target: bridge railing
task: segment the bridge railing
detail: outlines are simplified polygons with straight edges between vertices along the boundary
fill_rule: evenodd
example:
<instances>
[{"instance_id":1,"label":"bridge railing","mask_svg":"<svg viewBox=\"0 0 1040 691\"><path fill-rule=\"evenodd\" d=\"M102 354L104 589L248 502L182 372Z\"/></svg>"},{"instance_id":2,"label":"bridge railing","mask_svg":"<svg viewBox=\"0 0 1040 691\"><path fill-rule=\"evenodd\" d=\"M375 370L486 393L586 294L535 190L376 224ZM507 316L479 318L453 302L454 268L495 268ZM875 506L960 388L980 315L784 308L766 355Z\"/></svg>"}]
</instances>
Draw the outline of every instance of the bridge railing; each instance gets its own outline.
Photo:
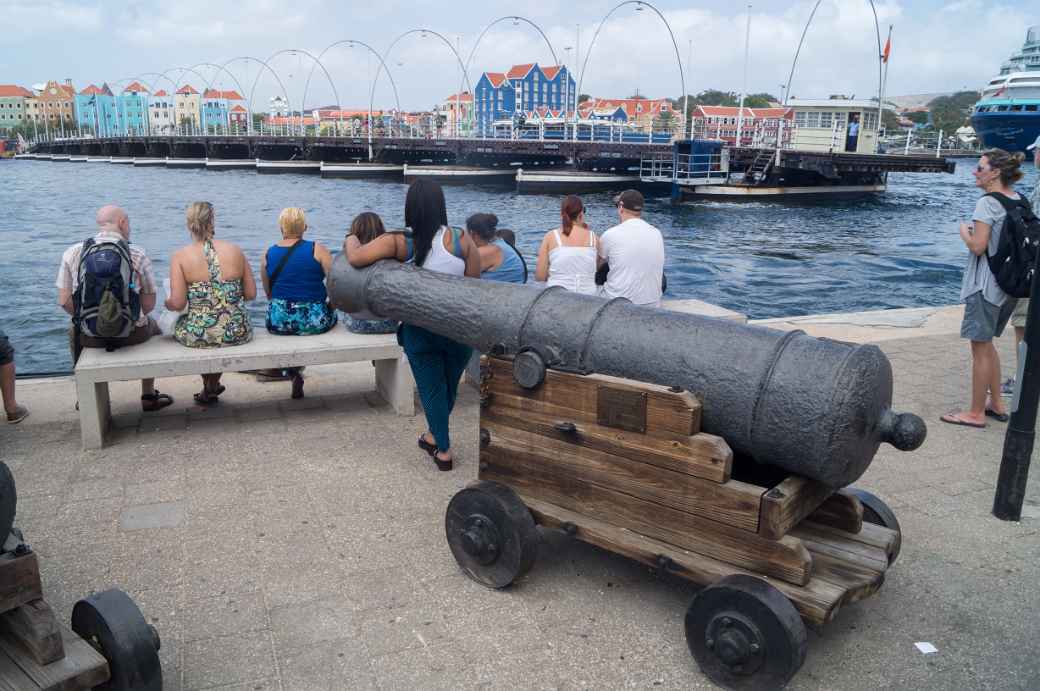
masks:
<instances>
[{"instance_id":1,"label":"bridge railing","mask_svg":"<svg viewBox=\"0 0 1040 691\"><path fill-rule=\"evenodd\" d=\"M729 153L724 149L717 153L701 154L674 154L670 152L655 152L642 155L640 163L640 179L645 182L668 182L687 185L725 184L729 179Z\"/></svg>"}]
</instances>

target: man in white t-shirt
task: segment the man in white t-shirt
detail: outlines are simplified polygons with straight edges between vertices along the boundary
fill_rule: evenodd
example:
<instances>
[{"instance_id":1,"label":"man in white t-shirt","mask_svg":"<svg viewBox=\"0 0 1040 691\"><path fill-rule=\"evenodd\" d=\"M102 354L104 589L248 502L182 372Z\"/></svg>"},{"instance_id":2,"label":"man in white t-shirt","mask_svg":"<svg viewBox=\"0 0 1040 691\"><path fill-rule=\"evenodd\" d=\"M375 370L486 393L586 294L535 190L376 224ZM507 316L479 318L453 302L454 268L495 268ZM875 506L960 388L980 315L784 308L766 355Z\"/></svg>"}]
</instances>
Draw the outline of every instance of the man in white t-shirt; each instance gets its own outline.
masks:
<instances>
[{"instance_id":1,"label":"man in white t-shirt","mask_svg":"<svg viewBox=\"0 0 1040 691\"><path fill-rule=\"evenodd\" d=\"M660 231L641 218L645 198L639 191L629 189L615 197L621 223L607 230L599 239L599 256L610 264L607 279L600 292L602 296L610 298L624 297L636 304L660 307L661 301L664 260L664 243Z\"/></svg>"}]
</instances>

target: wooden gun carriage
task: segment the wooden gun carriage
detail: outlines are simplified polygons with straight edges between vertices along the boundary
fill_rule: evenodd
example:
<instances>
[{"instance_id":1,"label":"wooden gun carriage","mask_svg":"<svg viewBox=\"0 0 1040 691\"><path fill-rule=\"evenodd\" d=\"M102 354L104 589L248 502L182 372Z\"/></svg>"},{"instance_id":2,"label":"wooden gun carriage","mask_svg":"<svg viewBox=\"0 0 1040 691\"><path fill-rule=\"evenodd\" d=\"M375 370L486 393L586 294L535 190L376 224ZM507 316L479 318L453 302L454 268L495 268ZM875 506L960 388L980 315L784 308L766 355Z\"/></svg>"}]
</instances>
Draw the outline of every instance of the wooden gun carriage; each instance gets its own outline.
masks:
<instances>
[{"instance_id":1,"label":"wooden gun carriage","mask_svg":"<svg viewBox=\"0 0 1040 691\"><path fill-rule=\"evenodd\" d=\"M70 629L59 622L44 597L40 576L38 558L14 524L16 505L16 490L13 476L6 464L0 461L0 534L6 537L0 545L0 691L73 691L93 688L108 691L162 691L162 676L158 654L160 640L157 630L147 623L132 599L120 590L112 589L90 595L74 604Z\"/></svg>"},{"instance_id":2,"label":"wooden gun carriage","mask_svg":"<svg viewBox=\"0 0 1040 691\"><path fill-rule=\"evenodd\" d=\"M787 682L801 666L807 649L804 621L820 626L833 618L840 607L876 593L901 546L898 522L881 500L863 491L833 488L796 475L737 463L725 439L700 431L702 403L690 392L610 377L547 371L541 384L531 390L515 382L512 360L487 356L482 360L479 481L454 495L446 514L446 533L451 550L466 574L492 589L507 586L533 566L539 541L535 526L558 529L581 540L705 586L691 602L685 621L687 643L702 670L715 682L733 688L777 688Z\"/></svg>"},{"instance_id":3,"label":"wooden gun carriage","mask_svg":"<svg viewBox=\"0 0 1040 691\"><path fill-rule=\"evenodd\" d=\"M806 643L804 620L821 625L831 619L842 605L875 593L899 550L900 536L894 516L876 496L846 488L864 473L882 442L909 451L923 443L927 430L919 416L892 411L892 367L879 348L813 338L801 332L783 332L576 293L448 276L389 261L356 270L340 255L330 271L329 292L335 306L349 312L366 311L426 329L494 355L483 362L479 482L453 496L446 514L446 535L453 553L465 572L488 587L502 588L532 567L537 547L536 524L562 529L575 537L705 585L686 613L686 637L692 653L711 680L736 688L775 688L787 682L803 663Z\"/></svg>"}]
</instances>

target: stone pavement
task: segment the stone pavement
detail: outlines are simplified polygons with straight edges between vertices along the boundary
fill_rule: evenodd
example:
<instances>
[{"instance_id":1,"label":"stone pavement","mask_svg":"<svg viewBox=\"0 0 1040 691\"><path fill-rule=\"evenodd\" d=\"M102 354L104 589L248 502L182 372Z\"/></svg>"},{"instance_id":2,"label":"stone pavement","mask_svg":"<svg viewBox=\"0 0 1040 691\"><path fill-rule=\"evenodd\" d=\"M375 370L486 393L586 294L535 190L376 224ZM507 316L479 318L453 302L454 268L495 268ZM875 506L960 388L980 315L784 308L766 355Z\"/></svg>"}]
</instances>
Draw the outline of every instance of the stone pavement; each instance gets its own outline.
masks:
<instances>
[{"instance_id":1,"label":"stone pavement","mask_svg":"<svg viewBox=\"0 0 1040 691\"><path fill-rule=\"evenodd\" d=\"M464 386L453 424L457 449L456 471L440 474L414 444L423 418L397 418L373 393L372 367L364 364L310 369L305 400L291 402L287 383L257 384L245 375L228 375L221 405L207 412L189 406L196 378L160 381L179 401L160 415L140 416L134 384L113 385L112 398L118 428L110 445L98 452L81 452L71 380L20 381L19 396L34 412L23 425L0 427L0 455L16 475L19 493L18 522L41 557L46 597L67 623L73 602L94 590L117 586L129 591L161 634L166 689L520 689L711 688L687 652L682 623L694 586L553 532L546 532L537 562L528 577L506 591L490 592L460 574L445 541L442 516L452 494L476 476L478 407L474 390ZM929 423L929 440L912 455L884 449L859 484L888 500L903 526L903 551L878 595L843 609L831 624L810 634L808 657L793 689L1040 689L1037 565L1040 553L1040 468L1034 467L1023 521L1003 523L989 515L1005 425L976 430L941 425L938 415L967 402L968 348L946 328L918 333L910 326L906 337L881 340L894 365L896 406L922 415ZM874 340L861 321L844 337ZM939 652L926 656L914 649L917 641L932 642ZM999 344L1006 363L1010 362L1012 343L1009 335Z\"/></svg>"}]
</instances>

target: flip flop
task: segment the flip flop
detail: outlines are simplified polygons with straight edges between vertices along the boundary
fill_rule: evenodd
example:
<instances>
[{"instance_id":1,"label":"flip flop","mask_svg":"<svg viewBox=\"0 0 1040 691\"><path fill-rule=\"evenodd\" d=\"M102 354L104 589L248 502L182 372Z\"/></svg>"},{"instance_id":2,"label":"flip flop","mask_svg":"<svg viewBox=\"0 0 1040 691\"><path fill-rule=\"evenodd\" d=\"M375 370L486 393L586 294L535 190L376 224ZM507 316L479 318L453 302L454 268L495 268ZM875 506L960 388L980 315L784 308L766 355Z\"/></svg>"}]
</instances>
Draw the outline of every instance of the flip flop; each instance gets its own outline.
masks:
<instances>
[{"instance_id":1,"label":"flip flop","mask_svg":"<svg viewBox=\"0 0 1040 691\"><path fill-rule=\"evenodd\" d=\"M963 419L959 417L954 413L949 413L940 417L940 421L949 424L982 429L986 427L986 423L978 423Z\"/></svg>"},{"instance_id":2,"label":"flip flop","mask_svg":"<svg viewBox=\"0 0 1040 691\"><path fill-rule=\"evenodd\" d=\"M153 394L141 395L142 406L143 412L154 412L173 404L174 400L170 395L162 393L155 389Z\"/></svg>"},{"instance_id":3,"label":"flip flop","mask_svg":"<svg viewBox=\"0 0 1040 691\"><path fill-rule=\"evenodd\" d=\"M992 409L988 408L985 411L985 415L996 420L1000 422L1008 422L1011 416L1007 413L999 413Z\"/></svg>"}]
</instances>

